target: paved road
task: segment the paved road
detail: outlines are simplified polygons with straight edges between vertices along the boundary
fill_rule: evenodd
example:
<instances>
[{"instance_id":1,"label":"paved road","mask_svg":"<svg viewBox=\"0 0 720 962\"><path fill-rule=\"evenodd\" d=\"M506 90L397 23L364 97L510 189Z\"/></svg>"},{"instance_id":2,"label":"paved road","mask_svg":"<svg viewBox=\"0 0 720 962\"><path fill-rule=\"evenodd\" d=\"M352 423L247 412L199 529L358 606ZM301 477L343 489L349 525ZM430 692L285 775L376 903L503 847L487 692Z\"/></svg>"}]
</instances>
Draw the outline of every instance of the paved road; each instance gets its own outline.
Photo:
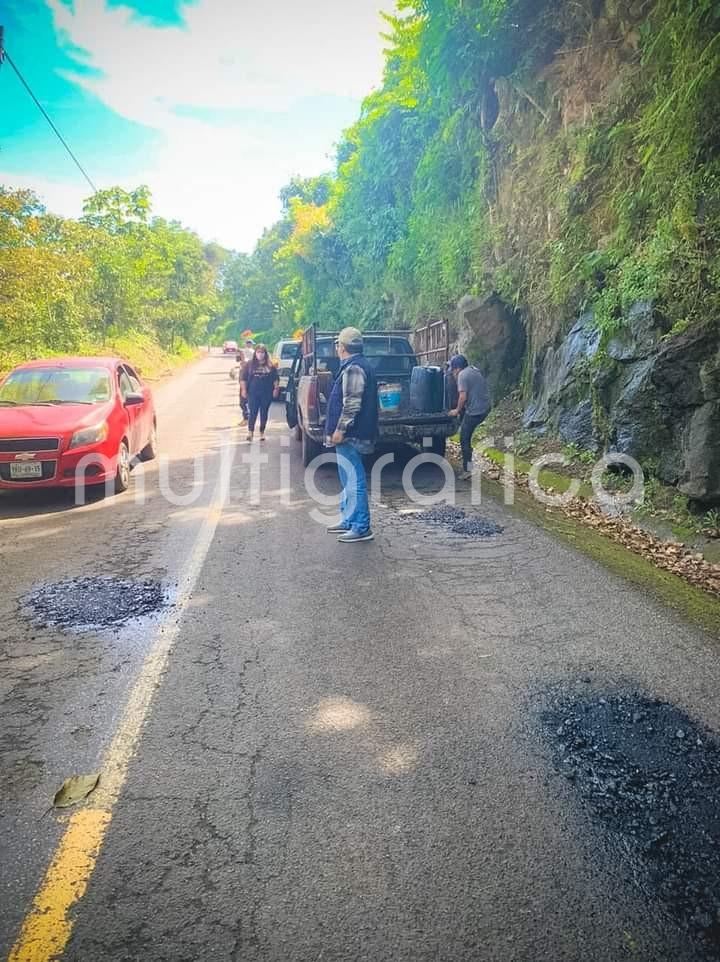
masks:
<instances>
[{"instance_id":1,"label":"paved road","mask_svg":"<svg viewBox=\"0 0 720 962\"><path fill-rule=\"evenodd\" d=\"M132 493L79 508L54 496L0 502L2 520L1 737L3 777L0 929L3 954L9 949L68 822L44 811L66 775L103 768L128 699L141 685L158 644L173 642L154 694L84 897L72 910L73 932L61 958L74 962L241 960L497 960L501 962L695 959L696 951L674 928L661 907L642 898L623 862L615 860L598 827L584 815L568 783L554 775L538 732L536 707L545 687L589 678L593 691L628 683L680 705L701 722L720 730L718 643L538 528L489 501L481 511L506 527L501 537L487 541L460 540L406 518L399 468L390 469L375 515L376 542L341 546L311 519L297 451L278 414L269 434L259 504L248 495L252 469L236 429L235 391L224 358L208 358L163 388L158 395L161 440L175 491L198 494L194 504L169 505L159 491L158 464L145 467L146 504L137 504ZM36 627L18 612L18 601L36 582L98 574L163 580L177 606L123 630L74 634ZM217 486L224 451L234 455L227 493ZM194 480L192 457L205 453L206 477ZM321 490L335 490L332 468L318 473Z\"/></svg>"}]
</instances>

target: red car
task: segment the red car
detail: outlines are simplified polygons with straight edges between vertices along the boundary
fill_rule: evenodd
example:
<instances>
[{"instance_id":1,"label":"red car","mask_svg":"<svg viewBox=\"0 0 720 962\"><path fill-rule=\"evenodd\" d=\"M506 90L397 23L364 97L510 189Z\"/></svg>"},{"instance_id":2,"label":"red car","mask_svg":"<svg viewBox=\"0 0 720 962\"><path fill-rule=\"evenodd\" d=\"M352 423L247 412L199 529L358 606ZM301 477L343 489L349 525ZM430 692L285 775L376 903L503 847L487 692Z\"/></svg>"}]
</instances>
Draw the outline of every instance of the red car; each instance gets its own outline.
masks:
<instances>
[{"instance_id":1,"label":"red car","mask_svg":"<svg viewBox=\"0 0 720 962\"><path fill-rule=\"evenodd\" d=\"M56 487L73 487L76 483L89 484L113 483L116 494L128 489L133 459L150 460L157 454L156 418L152 394L129 364L117 358L69 357L30 362L15 368L0 385L0 488L13 490Z\"/></svg>"}]
</instances>

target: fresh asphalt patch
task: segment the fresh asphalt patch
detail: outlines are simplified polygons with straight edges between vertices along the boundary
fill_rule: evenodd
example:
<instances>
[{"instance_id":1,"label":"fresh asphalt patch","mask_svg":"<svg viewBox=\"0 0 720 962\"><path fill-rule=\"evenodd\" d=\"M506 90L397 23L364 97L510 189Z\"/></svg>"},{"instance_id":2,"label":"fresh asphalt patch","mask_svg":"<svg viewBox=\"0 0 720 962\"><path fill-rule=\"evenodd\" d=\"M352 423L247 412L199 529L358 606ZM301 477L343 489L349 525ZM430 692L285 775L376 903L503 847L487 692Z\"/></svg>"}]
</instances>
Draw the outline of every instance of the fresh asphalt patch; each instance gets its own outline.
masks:
<instances>
[{"instance_id":1,"label":"fresh asphalt patch","mask_svg":"<svg viewBox=\"0 0 720 962\"><path fill-rule=\"evenodd\" d=\"M107 577L83 577L38 585L20 600L20 608L23 614L40 627L49 627L75 631L94 631L121 626L136 618L155 614L168 605L167 591L161 582L150 580L137 581Z\"/></svg>"},{"instance_id":2,"label":"fresh asphalt patch","mask_svg":"<svg viewBox=\"0 0 720 962\"><path fill-rule=\"evenodd\" d=\"M704 729L676 706L634 691L601 693L563 690L547 693L540 716L543 736L550 749L555 768L568 780L584 808L605 827L620 857L631 860L632 873L641 889L695 941L706 958L720 959L720 744L716 735Z\"/></svg>"},{"instance_id":3,"label":"fresh asphalt patch","mask_svg":"<svg viewBox=\"0 0 720 962\"><path fill-rule=\"evenodd\" d=\"M469 516L454 523L450 529L453 533L469 537L489 537L503 533L503 527L491 521L482 518L478 516Z\"/></svg>"},{"instance_id":4,"label":"fresh asphalt patch","mask_svg":"<svg viewBox=\"0 0 720 962\"><path fill-rule=\"evenodd\" d=\"M476 514L469 514L463 509L449 504L439 504L425 511L410 513L405 516L427 524L449 527L450 532L468 537L489 537L503 533L503 527Z\"/></svg>"}]
</instances>

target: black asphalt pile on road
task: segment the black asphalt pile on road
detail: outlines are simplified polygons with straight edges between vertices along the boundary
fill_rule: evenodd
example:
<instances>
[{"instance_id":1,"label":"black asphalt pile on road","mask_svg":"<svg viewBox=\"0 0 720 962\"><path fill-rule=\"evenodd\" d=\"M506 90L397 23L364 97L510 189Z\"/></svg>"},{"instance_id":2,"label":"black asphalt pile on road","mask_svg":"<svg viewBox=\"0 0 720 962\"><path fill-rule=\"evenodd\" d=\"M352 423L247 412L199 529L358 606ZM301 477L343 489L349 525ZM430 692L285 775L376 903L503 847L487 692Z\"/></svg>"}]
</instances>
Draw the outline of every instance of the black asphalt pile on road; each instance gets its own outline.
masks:
<instances>
[{"instance_id":1,"label":"black asphalt pile on road","mask_svg":"<svg viewBox=\"0 0 720 962\"><path fill-rule=\"evenodd\" d=\"M488 537L502 533L504 527L475 515L468 515L464 509L446 504L438 504L427 510L409 516L416 520L430 524L448 526L453 533L469 537Z\"/></svg>"},{"instance_id":2,"label":"black asphalt pile on road","mask_svg":"<svg viewBox=\"0 0 720 962\"><path fill-rule=\"evenodd\" d=\"M121 626L132 619L156 613L167 604L166 591L161 583L149 580L139 581L124 580L105 577L88 577L39 585L21 600L21 608L26 615L42 627L56 627L78 631L88 631Z\"/></svg>"},{"instance_id":3,"label":"black asphalt pile on road","mask_svg":"<svg viewBox=\"0 0 720 962\"><path fill-rule=\"evenodd\" d=\"M575 788L586 808L606 826L622 857L632 859L634 876L647 896L660 902L664 910L700 945L707 958L720 959L720 744L716 736L702 729L677 707L636 693L588 694L553 694L541 718L556 767Z\"/></svg>"},{"instance_id":4,"label":"black asphalt pile on road","mask_svg":"<svg viewBox=\"0 0 720 962\"><path fill-rule=\"evenodd\" d=\"M487 537L499 534L504 530L502 526L477 516L471 516L455 523L451 528L452 532L454 533L472 537Z\"/></svg>"},{"instance_id":5,"label":"black asphalt pile on road","mask_svg":"<svg viewBox=\"0 0 720 962\"><path fill-rule=\"evenodd\" d=\"M438 504L425 511L410 515L415 520L431 524L446 525L452 525L458 523L466 518L466 512L462 509L446 504Z\"/></svg>"}]
</instances>

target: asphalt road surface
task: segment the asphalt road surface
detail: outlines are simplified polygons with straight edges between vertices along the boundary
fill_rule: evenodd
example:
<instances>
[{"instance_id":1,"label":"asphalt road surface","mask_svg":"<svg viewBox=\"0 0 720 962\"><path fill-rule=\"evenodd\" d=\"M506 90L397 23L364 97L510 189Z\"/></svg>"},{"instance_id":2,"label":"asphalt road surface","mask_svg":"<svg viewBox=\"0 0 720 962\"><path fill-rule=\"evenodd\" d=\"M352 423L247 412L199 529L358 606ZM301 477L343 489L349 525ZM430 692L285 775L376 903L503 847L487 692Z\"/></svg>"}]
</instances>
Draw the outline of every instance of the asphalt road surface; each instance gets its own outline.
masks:
<instances>
[{"instance_id":1,"label":"asphalt road surface","mask_svg":"<svg viewBox=\"0 0 720 962\"><path fill-rule=\"evenodd\" d=\"M65 494L0 498L0 749L2 753L0 949L4 958L16 942L39 889L59 890L47 866L55 865L73 890L58 922L48 905L15 958L76 962L314 960L483 960L487 962L662 960L677 962L705 957L661 902L651 898L555 769L539 731L536 705L548 688L583 685L597 693L631 687L679 706L705 727L720 730L718 642L536 526L487 499L478 510L505 530L491 539L463 539L403 514L412 505L400 486L401 465L389 468L374 513L375 542L339 545L312 516L298 451L277 408L263 451L268 463L249 464L227 359L210 356L157 391L161 449L167 460L139 468L129 493L76 507ZM36 585L97 576L162 583L169 607L125 626L74 631L36 623L21 605ZM100 788L86 805L103 816L88 858L74 857L66 837L90 822L49 810L54 793L68 775L100 771ZM332 466L317 472L321 491L337 489ZM430 491L440 475L421 468L417 487Z\"/></svg>"}]
</instances>

